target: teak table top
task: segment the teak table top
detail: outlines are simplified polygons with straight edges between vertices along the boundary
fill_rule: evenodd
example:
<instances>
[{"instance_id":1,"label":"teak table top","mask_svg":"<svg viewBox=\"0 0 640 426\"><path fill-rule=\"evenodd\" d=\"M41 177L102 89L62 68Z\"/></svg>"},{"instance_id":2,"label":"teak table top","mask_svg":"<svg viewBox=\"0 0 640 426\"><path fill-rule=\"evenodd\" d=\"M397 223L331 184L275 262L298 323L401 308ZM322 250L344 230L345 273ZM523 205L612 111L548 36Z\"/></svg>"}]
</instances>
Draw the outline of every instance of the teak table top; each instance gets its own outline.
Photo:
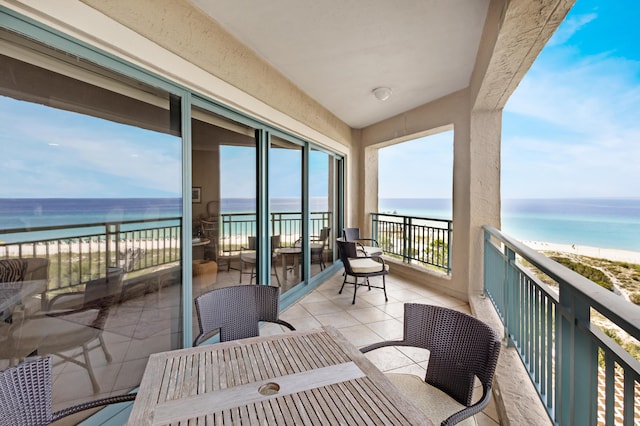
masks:
<instances>
[{"instance_id":1,"label":"teak table top","mask_svg":"<svg viewBox=\"0 0 640 426\"><path fill-rule=\"evenodd\" d=\"M319 329L259 337L154 354L150 356L129 421L130 425L153 425L184 424L194 425L241 424L259 425L290 424L326 425L331 424L362 425L433 425L431 421L417 408L360 352L331 326Z\"/></svg>"}]
</instances>

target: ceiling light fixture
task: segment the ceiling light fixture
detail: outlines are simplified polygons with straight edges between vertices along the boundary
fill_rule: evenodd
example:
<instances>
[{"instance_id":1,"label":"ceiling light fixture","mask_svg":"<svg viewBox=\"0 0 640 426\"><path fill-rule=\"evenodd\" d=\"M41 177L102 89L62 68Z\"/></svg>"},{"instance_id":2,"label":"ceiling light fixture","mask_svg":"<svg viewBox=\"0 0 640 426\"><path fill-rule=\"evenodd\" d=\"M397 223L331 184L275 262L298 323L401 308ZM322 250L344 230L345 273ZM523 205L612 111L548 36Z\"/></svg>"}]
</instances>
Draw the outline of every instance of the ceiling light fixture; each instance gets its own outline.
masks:
<instances>
[{"instance_id":1,"label":"ceiling light fixture","mask_svg":"<svg viewBox=\"0 0 640 426\"><path fill-rule=\"evenodd\" d=\"M390 88L386 87L380 87L373 89L373 93L376 98L381 101L384 101L390 98L392 91Z\"/></svg>"}]
</instances>

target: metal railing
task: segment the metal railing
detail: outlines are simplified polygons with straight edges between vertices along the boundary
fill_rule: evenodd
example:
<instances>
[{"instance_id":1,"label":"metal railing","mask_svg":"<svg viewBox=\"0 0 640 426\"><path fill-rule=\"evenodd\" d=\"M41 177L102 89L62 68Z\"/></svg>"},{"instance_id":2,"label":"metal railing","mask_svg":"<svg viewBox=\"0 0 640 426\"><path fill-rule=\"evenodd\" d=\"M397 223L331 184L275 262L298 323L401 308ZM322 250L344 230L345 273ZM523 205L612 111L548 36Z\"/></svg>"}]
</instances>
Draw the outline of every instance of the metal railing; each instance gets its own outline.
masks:
<instances>
[{"instance_id":1,"label":"metal railing","mask_svg":"<svg viewBox=\"0 0 640 426\"><path fill-rule=\"evenodd\" d=\"M256 235L256 221L255 214L251 213L225 213L220 215L220 221L219 250L223 253L235 253L239 251L241 247L248 247L248 237ZM281 235L281 246L285 247L292 246L302 235L302 212L272 212L270 224L271 228L271 235ZM311 225L310 235L320 235L320 230L324 227L330 227L332 222L332 212L310 212L310 219Z\"/></svg>"},{"instance_id":2,"label":"metal railing","mask_svg":"<svg viewBox=\"0 0 640 426\"><path fill-rule=\"evenodd\" d=\"M18 241L0 243L0 258L18 258L45 257L49 259L49 290L59 290L74 287L105 275L107 267L121 267L126 272L134 272L182 260L180 246L182 232L181 217L164 219L97 223L77 225L6 229L0 230L0 240L18 236ZM249 213L231 213L221 215L218 242L220 252L233 253L248 245L248 237L256 235L256 215ZM272 235L281 235L281 246L292 246L301 235L302 223L302 214L298 212L290 213L272 213L271 228ZM332 219L332 212L312 212L311 217L311 235L318 235L323 227L330 226Z\"/></svg>"},{"instance_id":3,"label":"metal railing","mask_svg":"<svg viewBox=\"0 0 640 426\"><path fill-rule=\"evenodd\" d=\"M372 237L377 240L386 255L399 257L406 263L416 263L432 266L450 273L450 249L452 238L452 220L406 216L393 214L372 213Z\"/></svg>"},{"instance_id":4,"label":"metal railing","mask_svg":"<svg viewBox=\"0 0 640 426\"><path fill-rule=\"evenodd\" d=\"M49 290L58 290L73 287L93 279L104 276L108 267L120 267L126 272L133 272L181 260L180 242L181 236L181 217L164 219L97 223L69 226L55 226L21 229L8 229L0 230L0 239L4 236L19 236L21 240L14 242L0 243L0 258L22 258L43 257L49 259Z\"/></svg>"},{"instance_id":5,"label":"metal railing","mask_svg":"<svg viewBox=\"0 0 640 426\"><path fill-rule=\"evenodd\" d=\"M640 420L640 363L614 339L625 339L640 349L640 307L633 304L491 227L485 227L484 260L484 280L485 292L491 300L502 321L510 345L516 348L553 422L560 425L637 424ZM520 260L525 260L556 283L557 287L543 284L530 269L525 268Z\"/></svg>"}]
</instances>

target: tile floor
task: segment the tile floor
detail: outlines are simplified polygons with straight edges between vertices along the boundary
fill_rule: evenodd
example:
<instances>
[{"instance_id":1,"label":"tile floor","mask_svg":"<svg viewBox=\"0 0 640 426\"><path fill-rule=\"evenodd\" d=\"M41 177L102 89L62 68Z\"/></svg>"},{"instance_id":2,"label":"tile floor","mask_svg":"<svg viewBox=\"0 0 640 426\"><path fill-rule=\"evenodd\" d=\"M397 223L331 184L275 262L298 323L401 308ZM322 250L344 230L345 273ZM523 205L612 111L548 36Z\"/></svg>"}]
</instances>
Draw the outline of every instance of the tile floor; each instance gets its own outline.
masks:
<instances>
[{"instance_id":1,"label":"tile floor","mask_svg":"<svg viewBox=\"0 0 640 426\"><path fill-rule=\"evenodd\" d=\"M387 288L388 302L385 302L382 290L359 288L355 304L351 303L353 295L353 286L346 286L342 295L338 294L343 278L341 272L335 275L302 299L282 312L280 316L298 329L305 329L328 325L335 327L357 347L362 347L383 340L402 339L403 317L403 306L405 302L423 303L449 307L466 313L470 313L467 303L392 275L387 276ZM366 355L378 368L385 372L409 373L424 377L429 353L423 349L387 347L370 352ZM479 426L499 424L497 412L493 400L482 413L475 416ZM280 333L287 330L277 325L269 324L262 328L261 335Z\"/></svg>"}]
</instances>

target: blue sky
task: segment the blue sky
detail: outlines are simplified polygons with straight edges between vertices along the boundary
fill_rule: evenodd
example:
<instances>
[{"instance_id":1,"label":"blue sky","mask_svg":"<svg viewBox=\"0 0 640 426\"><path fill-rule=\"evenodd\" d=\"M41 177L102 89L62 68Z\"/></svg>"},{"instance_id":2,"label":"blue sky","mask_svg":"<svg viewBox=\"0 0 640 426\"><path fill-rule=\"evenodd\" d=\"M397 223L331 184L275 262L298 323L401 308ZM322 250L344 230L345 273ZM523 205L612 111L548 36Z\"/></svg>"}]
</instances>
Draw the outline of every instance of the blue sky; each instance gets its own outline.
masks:
<instances>
[{"instance_id":1,"label":"blue sky","mask_svg":"<svg viewBox=\"0 0 640 426\"><path fill-rule=\"evenodd\" d=\"M603 2L579 0L509 100L504 110L502 142L502 197L508 198L640 197L640 47L640 27L634 21L640 14L640 2L631 0ZM0 142L0 197L152 197L177 196L181 191L181 151L179 138L90 117L0 97L0 115L3 125ZM452 191L452 131L387 148L380 157L379 196L383 198L450 198ZM273 150L283 163L271 168L272 179L271 195L275 197L300 196L300 151ZM255 160L247 161L246 155L228 152L225 160L222 196L251 197L256 185L246 180L246 167L254 168ZM326 154L317 153L310 160L313 173L311 196L326 196ZM40 109L35 115L25 108Z\"/></svg>"},{"instance_id":2,"label":"blue sky","mask_svg":"<svg viewBox=\"0 0 640 426\"><path fill-rule=\"evenodd\" d=\"M88 116L0 96L0 114L3 130L0 135L0 198L106 198L129 197L174 197L181 193L181 140L177 137L120 124Z\"/></svg>"},{"instance_id":3,"label":"blue sky","mask_svg":"<svg viewBox=\"0 0 640 426\"><path fill-rule=\"evenodd\" d=\"M635 22L640 14L640 2L631 0L602 2L578 0L556 33L549 42L506 105L503 116L501 189L503 198L631 197L640 197L640 47L640 26ZM380 197L449 198L451 194L450 137L449 141L431 138L411 145L392 153L390 160L396 162L396 170L381 163L379 191ZM405 178L400 183L394 176L400 166Z\"/></svg>"}]
</instances>

